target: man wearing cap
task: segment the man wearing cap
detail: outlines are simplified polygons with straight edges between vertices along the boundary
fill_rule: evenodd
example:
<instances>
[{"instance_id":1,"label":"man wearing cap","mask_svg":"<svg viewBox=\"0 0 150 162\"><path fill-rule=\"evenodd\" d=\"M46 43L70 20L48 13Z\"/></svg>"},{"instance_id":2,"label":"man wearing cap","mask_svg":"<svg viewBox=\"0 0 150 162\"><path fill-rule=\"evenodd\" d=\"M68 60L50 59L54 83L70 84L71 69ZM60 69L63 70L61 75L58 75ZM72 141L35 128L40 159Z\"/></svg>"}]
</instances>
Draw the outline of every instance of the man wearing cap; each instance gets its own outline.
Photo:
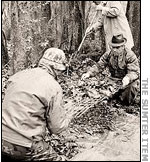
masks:
<instances>
[{"instance_id":1,"label":"man wearing cap","mask_svg":"<svg viewBox=\"0 0 150 162\"><path fill-rule=\"evenodd\" d=\"M62 90L60 86L57 81L57 76L67 67L65 66L66 62L65 54L62 50L55 48L48 48L45 52L39 63L37 68L30 69L24 70L15 74L9 79L7 88L4 100L2 106L2 160L10 159L17 160L34 160L32 161L41 160L61 160L61 158L52 148L52 147L45 142L44 139L46 132L46 127L50 133L58 134L67 127L70 121L63 107L62 94Z\"/></svg>"},{"instance_id":2,"label":"man wearing cap","mask_svg":"<svg viewBox=\"0 0 150 162\"><path fill-rule=\"evenodd\" d=\"M138 80L140 71L139 68L138 60L134 52L125 47L126 42L127 42L126 38L124 38L122 34L117 34L113 36L111 42L109 43L111 51L106 51L101 57L98 63L90 68L88 72L82 75L81 80L86 80L84 79L91 77L89 76L94 76L100 73L104 70L107 65L108 67L112 78L121 79L122 81L122 86L124 89L124 90L120 95L119 93L119 98L124 104L129 105L134 101L137 95L138 89Z\"/></svg>"}]
</instances>

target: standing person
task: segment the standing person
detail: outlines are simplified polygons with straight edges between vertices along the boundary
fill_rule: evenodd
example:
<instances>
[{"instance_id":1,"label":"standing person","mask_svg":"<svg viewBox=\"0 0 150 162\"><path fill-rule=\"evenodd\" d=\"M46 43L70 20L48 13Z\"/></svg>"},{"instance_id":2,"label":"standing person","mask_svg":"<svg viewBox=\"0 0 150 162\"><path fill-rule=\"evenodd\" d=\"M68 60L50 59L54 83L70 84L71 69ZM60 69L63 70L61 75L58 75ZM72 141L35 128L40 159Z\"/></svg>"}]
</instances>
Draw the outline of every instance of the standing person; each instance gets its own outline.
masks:
<instances>
[{"instance_id":1,"label":"standing person","mask_svg":"<svg viewBox=\"0 0 150 162\"><path fill-rule=\"evenodd\" d=\"M109 42L110 42L113 35L117 32L122 33L127 40L126 46L129 50L130 49L134 46L133 38L129 24L125 14L125 10L122 5L120 1L100 1L102 2L98 5L97 6L96 10L98 11L102 11L99 14L100 18L99 18L98 22L94 23L92 26L87 29L87 33L92 31L96 31L101 27L103 26L104 27L106 46L106 50L110 50L109 47Z\"/></svg>"},{"instance_id":2,"label":"standing person","mask_svg":"<svg viewBox=\"0 0 150 162\"><path fill-rule=\"evenodd\" d=\"M112 78L122 80L122 83L123 91L118 94L119 99L126 105L129 105L133 103L136 97L138 92L139 72L140 72L139 67L138 60L134 52L125 47L126 42L127 42L126 38L124 38L122 34L118 34L113 36L111 41L109 44L111 49L110 51L106 51L101 57L98 63L90 68L88 72L83 74L81 78L81 80L85 80L85 79L96 75L104 70L106 66L108 67Z\"/></svg>"},{"instance_id":3,"label":"standing person","mask_svg":"<svg viewBox=\"0 0 150 162\"><path fill-rule=\"evenodd\" d=\"M24 70L13 75L9 80L8 86L2 106L2 160L6 160L8 158L18 160L43 160L47 160L49 161L54 160L59 161L61 157L54 151L52 147L45 142L44 139L46 132L46 127L50 133L58 134L68 126L70 120L67 116L64 107L63 109L62 94L62 90L60 86L57 81L57 76L61 74L66 67L65 65L66 61L65 54L62 50L55 48L48 48L45 52L39 63L37 68L30 69Z\"/></svg>"}]
</instances>

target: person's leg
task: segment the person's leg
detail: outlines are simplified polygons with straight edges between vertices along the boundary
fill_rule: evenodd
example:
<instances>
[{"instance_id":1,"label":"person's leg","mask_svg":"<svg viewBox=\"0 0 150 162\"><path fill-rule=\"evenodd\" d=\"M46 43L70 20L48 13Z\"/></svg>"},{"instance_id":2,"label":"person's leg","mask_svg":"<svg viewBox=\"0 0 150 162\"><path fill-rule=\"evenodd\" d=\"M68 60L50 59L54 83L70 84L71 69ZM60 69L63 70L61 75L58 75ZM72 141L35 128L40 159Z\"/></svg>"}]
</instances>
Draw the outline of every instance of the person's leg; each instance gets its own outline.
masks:
<instances>
[{"instance_id":1,"label":"person's leg","mask_svg":"<svg viewBox=\"0 0 150 162\"><path fill-rule=\"evenodd\" d=\"M3 152L1 153L1 162L6 162L7 160L8 162L15 161L14 159L11 158L11 156L9 154ZM16 161L18 161L16 160Z\"/></svg>"},{"instance_id":2,"label":"person's leg","mask_svg":"<svg viewBox=\"0 0 150 162\"><path fill-rule=\"evenodd\" d=\"M44 141L34 141L31 148L27 148L22 146L19 146L15 144L10 143L4 140L2 140L2 161L8 161L38 161L42 160L43 161L66 161L66 159L62 156L58 155L56 151L54 150L50 144Z\"/></svg>"},{"instance_id":3,"label":"person's leg","mask_svg":"<svg viewBox=\"0 0 150 162\"><path fill-rule=\"evenodd\" d=\"M22 161L26 160L26 153L28 153L30 151L29 148L28 148L14 144L11 143L2 139L2 161Z\"/></svg>"},{"instance_id":4,"label":"person's leg","mask_svg":"<svg viewBox=\"0 0 150 162\"><path fill-rule=\"evenodd\" d=\"M38 160L42 161L40 160L45 161L65 161L67 160L63 158L65 157L58 155L58 154L49 143L48 143L43 140L44 141L34 141L31 148L31 157L33 157L29 160L36 161L40 161Z\"/></svg>"},{"instance_id":5,"label":"person's leg","mask_svg":"<svg viewBox=\"0 0 150 162\"><path fill-rule=\"evenodd\" d=\"M124 90L120 96L120 98L123 104L128 105L132 104L134 101L137 95L138 91L138 81L136 81L130 85Z\"/></svg>"}]
</instances>

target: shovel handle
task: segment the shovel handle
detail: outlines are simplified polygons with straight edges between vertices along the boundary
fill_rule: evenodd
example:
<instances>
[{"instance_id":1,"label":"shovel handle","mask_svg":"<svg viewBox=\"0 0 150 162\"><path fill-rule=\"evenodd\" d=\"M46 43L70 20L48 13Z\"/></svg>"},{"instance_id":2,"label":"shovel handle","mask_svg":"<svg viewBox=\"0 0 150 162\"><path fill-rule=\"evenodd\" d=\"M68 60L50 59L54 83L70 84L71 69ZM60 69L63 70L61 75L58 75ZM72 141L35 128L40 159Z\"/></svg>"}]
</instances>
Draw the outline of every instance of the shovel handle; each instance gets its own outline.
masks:
<instances>
[{"instance_id":1,"label":"shovel handle","mask_svg":"<svg viewBox=\"0 0 150 162\"><path fill-rule=\"evenodd\" d=\"M85 34L79 46L77 51L79 52L86 37L87 36L87 32L85 32ZM96 17L97 13L97 11L96 11L90 24L89 27L91 27ZM90 34L90 33L89 32L89 34Z\"/></svg>"},{"instance_id":2,"label":"shovel handle","mask_svg":"<svg viewBox=\"0 0 150 162\"><path fill-rule=\"evenodd\" d=\"M86 32L79 46L77 51L79 52L85 39L87 35L86 36Z\"/></svg>"}]
</instances>

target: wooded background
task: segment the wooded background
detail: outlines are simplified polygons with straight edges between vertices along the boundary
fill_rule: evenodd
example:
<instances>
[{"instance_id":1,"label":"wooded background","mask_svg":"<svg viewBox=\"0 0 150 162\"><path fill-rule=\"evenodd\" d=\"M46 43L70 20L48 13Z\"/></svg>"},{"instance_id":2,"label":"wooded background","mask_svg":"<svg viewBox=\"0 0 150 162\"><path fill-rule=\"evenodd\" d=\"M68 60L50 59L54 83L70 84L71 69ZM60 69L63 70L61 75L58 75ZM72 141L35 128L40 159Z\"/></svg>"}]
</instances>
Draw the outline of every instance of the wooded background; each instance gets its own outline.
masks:
<instances>
[{"instance_id":1,"label":"wooded background","mask_svg":"<svg viewBox=\"0 0 150 162\"><path fill-rule=\"evenodd\" d=\"M27 68L32 65L36 64L42 55L44 50L49 47L55 47L60 48L66 52L68 59L72 53L76 51L80 44L84 35L86 29L90 23L96 10L95 11L96 5L91 1L2 1L2 29L5 34L6 39L9 46L9 57L11 70L11 74L13 74L20 70ZM140 24L140 19L141 15L140 10L140 1L120 1L126 11L127 18L129 22L133 36L135 45L134 51L139 58L140 55ZM96 50L101 53L105 52L105 44L103 30L102 28L100 31L95 34L92 34L84 43L82 52L86 54L86 49L87 45L92 51ZM5 51L3 51L1 56L5 55Z\"/></svg>"}]
</instances>

